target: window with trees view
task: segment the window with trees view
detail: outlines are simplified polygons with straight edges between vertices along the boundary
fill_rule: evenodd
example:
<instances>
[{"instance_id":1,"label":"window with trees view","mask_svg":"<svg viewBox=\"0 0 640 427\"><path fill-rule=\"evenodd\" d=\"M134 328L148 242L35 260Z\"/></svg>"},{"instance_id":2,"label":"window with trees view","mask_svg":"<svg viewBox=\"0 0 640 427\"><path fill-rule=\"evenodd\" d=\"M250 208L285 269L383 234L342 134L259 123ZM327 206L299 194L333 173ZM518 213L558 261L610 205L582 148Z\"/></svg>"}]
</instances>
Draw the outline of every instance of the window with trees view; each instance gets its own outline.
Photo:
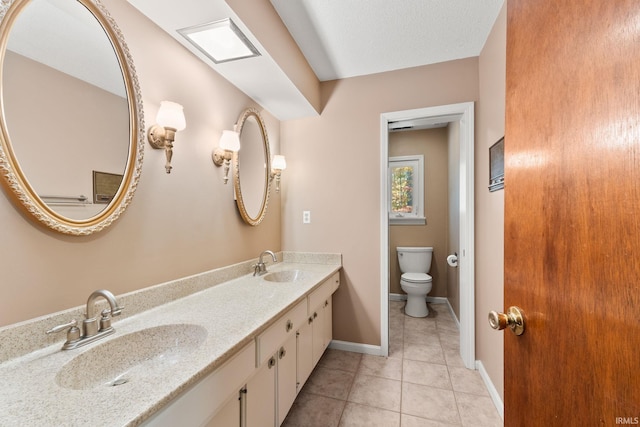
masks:
<instances>
[{"instance_id":1,"label":"window with trees view","mask_svg":"<svg viewBox=\"0 0 640 427\"><path fill-rule=\"evenodd\" d=\"M425 224L424 212L423 169L424 159L422 155L389 157L389 168L390 184L389 193L390 197L389 206L389 219L391 224Z\"/></svg>"}]
</instances>

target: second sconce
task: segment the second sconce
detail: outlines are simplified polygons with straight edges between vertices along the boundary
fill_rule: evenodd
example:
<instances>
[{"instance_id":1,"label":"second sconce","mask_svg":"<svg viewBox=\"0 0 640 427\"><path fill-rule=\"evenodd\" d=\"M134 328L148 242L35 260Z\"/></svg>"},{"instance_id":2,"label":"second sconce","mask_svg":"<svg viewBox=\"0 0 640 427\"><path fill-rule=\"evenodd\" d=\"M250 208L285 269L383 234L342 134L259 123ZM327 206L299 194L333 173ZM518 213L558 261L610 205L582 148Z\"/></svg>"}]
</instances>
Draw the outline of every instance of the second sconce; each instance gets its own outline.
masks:
<instances>
[{"instance_id":1,"label":"second sconce","mask_svg":"<svg viewBox=\"0 0 640 427\"><path fill-rule=\"evenodd\" d=\"M223 180L226 185L229 178L230 163L233 158L233 153L240 150L240 141L238 132L235 130L236 126L234 126L234 130L224 130L221 137L218 147L213 150L212 157L213 161L217 166L221 166L224 164L225 168Z\"/></svg>"}]
</instances>

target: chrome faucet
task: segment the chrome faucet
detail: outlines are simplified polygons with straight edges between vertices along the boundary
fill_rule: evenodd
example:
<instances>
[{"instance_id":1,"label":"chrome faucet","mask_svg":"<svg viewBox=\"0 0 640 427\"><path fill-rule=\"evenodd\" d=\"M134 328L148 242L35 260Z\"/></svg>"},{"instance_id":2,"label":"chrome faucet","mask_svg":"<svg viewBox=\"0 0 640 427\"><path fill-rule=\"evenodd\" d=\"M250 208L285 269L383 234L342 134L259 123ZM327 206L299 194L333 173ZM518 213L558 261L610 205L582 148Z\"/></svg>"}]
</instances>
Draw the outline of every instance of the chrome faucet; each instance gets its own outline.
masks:
<instances>
[{"instance_id":1,"label":"chrome faucet","mask_svg":"<svg viewBox=\"0 0 640 427\"><path fill-rule=\"evenodd\" d=\"M86 308L86 317L83 323L83 336L87 338L95 335L101 331L110 328L113 332L113 329L110 324L110 317L120 315L123 308L119 307L113 294L107 290L96 290L88 297ZM105 298L110 305L110 309L106 309L101 313L100 328L98 330L98 321L95 312L95 300L100 297Z\"/></svg>"},{"instance_id":2,"label":"chrome faucet","mask_svg":"<svg viewBox=\"0 0 640 427\"><path fill-rule=\"evenodd\" d=\"M254 272L253 276L259 275L263 275L267 273L266 266L264 262L263 261L263 257L266 253L267 254L271 255L273 262L275 263L277 262L277 258L275 254L270 250L264 250L260 255L258 263L252 266L254 268Z\"/></svg>"},{"instance_id":3,"label":"chrome faucet","mask_svg":"<svg viewBox=\"0 0 640 427\"><path fill-rule=\"evenodd\" d=\"M60 332L68 328L67 335L67 339L62 348L64 350L72 349L86 345L115 332L115 330L111 325L111 320L112 316L119 316L124 308L119 306L113 294L107 290L95 290L89 297L87 301L85 317L82 323L82 335L77 325L77 321L74 319L68 323L54 327L46 332L48 334ZM95 301L100 297L105 298L109 304L110 308L105 309L101 312L101 316L98 328L98 320L95 311Z\"/></svg>"}]
</instances>

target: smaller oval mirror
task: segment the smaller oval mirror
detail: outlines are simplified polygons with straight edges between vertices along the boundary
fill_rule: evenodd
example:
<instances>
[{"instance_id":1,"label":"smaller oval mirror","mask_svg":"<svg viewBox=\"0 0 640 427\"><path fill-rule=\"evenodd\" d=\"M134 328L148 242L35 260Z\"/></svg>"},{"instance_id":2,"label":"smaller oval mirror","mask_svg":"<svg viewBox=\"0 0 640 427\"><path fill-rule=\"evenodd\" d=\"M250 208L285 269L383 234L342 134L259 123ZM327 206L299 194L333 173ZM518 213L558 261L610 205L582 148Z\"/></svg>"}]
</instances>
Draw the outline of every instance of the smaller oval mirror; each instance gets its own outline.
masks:
<instances>
[{"instance_id":1,"label":"smaller oval mirror","mask_svg":"<svg viewBox=\"0 0 640 427\"><path fill-rule=\"evenodd\" d=\"M260 224L266 215L270 186L270 151L266 127L260 114L255 108L248 108L239 117L236 129L240 136L240 151L234 155L234 184L236 203L241 216L246 223L253 226Z\"/></svg>"}]
</instances>

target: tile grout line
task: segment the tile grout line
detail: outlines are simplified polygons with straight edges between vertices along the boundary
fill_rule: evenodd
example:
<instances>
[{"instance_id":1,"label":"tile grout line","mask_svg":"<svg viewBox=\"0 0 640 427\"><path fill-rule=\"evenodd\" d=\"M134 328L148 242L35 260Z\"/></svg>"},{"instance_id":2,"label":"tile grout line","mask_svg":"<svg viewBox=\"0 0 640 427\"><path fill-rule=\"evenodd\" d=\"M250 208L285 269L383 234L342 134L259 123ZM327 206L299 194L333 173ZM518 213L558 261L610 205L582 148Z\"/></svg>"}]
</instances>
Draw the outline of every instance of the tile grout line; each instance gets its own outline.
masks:
<instances>
[{"instance_id":1,"label":"tile grout line","mask_svg":"<svg viewBox=\"0 0 640 427\"><path fill-rule=\"evenodd\" d=\"M402 425L403 413L402 414L403 402L404 376L404 371L405 349L405 329L406 331L405 324L406 318L403 317L402 322L402 351L400 361L401 359L400 384L400 409L399 407L400 418L399 420L400 426ZM404 317L404 312L403 315Z\"/></svg>"},{"instance_id":2,"label":"tile grout line","mask_svg":"<svg viewBox=\"0 0 640 427\"><path fill-rule=\"evenodd\" d=\"M358 361L358 363L355 370L354 375L346 395L340 416L338 419L338 426L339 426L341 422L344 415L345 410L349 400L348 400L352 390L362 362L362 355L361 355Z\"/></svg>"}]
</instances>

